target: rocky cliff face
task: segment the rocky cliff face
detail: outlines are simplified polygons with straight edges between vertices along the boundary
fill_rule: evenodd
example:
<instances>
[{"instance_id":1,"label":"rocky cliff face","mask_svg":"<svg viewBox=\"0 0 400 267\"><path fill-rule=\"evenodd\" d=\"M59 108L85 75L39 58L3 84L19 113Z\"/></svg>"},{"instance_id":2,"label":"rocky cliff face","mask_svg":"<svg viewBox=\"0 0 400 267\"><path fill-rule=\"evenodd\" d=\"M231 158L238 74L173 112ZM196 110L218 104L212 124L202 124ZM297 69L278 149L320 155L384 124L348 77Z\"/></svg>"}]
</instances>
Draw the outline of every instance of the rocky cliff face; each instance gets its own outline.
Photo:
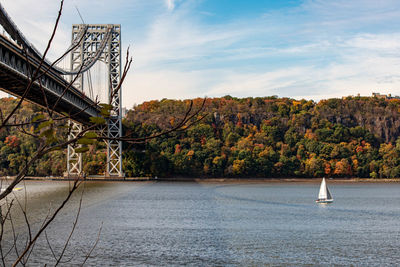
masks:
<instances>
[{"instance_id":1,"label":"rocky cliff face","mask_svg":"<svg viewBox=\"0 0 400 267\"><path fill-rule=\"evenodd\" d=\"M231 99L219 98L209 99L208 104L203 112L211 114L207 118L208 121L218 127L222 127L227 123L261 126L263 124L270 122L275 125L279 125L283 130L293 126L299 134L304 134L306 130L311 128L315 130L319 126L312 125L315 123L320 124L326 121L332 124L341 124L347 127L352 127L361 126L369 131L384 142L394 142L400 135L400 100L388 100L369 97L354 97L356 98L336 99L323 100L318 103L304 100L300 101L284 98L277 99L263 98ZM143 103L136 111L132 112L129 120L133 120L137 122L149 124L155 123L162 128L171 127L170 120L174 116L178 122L180 115L185 114L185 106L182 101L168 100L167 103L160 102L154 103ZM145 106L149 106L152 104L151 108Z\"/></svg>"},{"instance_id":2,"label":"rocky cliff face","mask_svg":"<svg viewBox=\"0 0 400 267\"><path fill-rule=\"evenodd\" d=\"M324 102L322 101L315 107L314 115L318 117L321 120L325 119L334 124L339 123L345 126L350 127L360 126L365 128L385 142L393 142L400 136L400 115L397 101L394 103L388 100L369 98L353 98L351 99L336 99L336 101L328 100Z\"/></svg>"}]
</instances>

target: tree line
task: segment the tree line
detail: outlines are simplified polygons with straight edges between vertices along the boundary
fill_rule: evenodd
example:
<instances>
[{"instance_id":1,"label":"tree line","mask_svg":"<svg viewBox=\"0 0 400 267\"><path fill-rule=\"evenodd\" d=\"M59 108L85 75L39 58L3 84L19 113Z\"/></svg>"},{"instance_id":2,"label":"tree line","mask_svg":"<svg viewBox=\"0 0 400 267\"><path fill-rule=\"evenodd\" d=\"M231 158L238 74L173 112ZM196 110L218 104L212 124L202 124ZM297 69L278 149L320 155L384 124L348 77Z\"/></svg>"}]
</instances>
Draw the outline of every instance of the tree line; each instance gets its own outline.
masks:
<instances>
[{"instance_id":1,"label":"tree line","mask_svg":"<svg viewBox=\"0 0 400 267\"><path fill-rule=\"evenodd\" d=\"M147 140L140 144L125 143L123 155L124 170L127 176L145 176L172 177L176 176L201 177L334 177L391 178L400 177L400 100L371 97L352 97L315 101L273 97L241 98L227 96L207 99L205 107L195 120L202 119L192 125L188 122L187 129ZM165 99L158 101L147 101L128 111L123 123L131 131L124 134L136 139L145 136L155 136L160 132L174 128L187 109L190 100L174 100ZM15 175L37 148L37 140L17 130L3 129L0 134L0 175ZM65 150L51 152L31 166L28 175L47 176L61 176L66 168ZM84 171L89 175L103 175L106 158L104 146L101 142L94 142L84 157ZM44 110L29 103L24 103L22 108L15 116L20 121L29 121ZM12 98L2 98L0 104L5 111L17 101ZM203 99L194 99L193 104L198 106L202 104Z\"/></svg>"}]
</instances>

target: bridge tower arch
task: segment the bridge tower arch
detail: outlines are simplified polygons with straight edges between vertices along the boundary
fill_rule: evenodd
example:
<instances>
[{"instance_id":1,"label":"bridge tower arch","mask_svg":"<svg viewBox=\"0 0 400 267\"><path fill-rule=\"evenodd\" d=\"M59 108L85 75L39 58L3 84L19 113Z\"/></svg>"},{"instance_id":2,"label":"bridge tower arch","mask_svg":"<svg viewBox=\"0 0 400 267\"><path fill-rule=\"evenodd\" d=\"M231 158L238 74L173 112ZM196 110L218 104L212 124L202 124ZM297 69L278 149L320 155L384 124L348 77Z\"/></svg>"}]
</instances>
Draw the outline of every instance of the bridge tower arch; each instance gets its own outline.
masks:
<instances>
[{"instance_id":1,"label":"bridge tower arch","mask_svg":"<svg viewBox=\"0 0 400 267\"><path fill-rule=\"evenodd\" d=\"M83 69L82 66L88 68L98 60L102 61L106 64L108 71L108 103L112 105L111 115L107 120L107 125L101 132L107 138L106 142L107 152L107 163L105 176L123 177L124 175L122 168L122 141L117 139L122 136L122 111L121 88L117 90L121 80L121 26L118 24L77 24L72 26L72 44L78 40L82 40L71 52L71 58L70 63L71 73L77 72L80 74L71 75L71 80L77 75L79 75L73 85L76 89L84 90L84 77L83 73L78 71ZM69 146L67 151L67 176L76 176L82 174L82 158L81 154L75 152L76 147ZM82 129L82 125L74 121L70 121L71 130L69 138L74 138Z\"/></svg>"}]
</instances>

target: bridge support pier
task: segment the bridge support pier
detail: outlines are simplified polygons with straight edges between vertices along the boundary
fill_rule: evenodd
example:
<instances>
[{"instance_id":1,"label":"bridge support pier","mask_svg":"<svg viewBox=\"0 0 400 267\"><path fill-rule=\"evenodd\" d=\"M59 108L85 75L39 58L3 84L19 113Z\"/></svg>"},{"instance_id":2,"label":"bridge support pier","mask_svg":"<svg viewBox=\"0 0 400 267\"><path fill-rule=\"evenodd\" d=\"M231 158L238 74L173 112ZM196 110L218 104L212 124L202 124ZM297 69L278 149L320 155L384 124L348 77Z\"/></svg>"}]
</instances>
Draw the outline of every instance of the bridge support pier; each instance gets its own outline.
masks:
<instances>
[{"instance_id":1,"label":"bridge support pier","mask_svg":"<svg viewBox=\"0 0 400 267\"><path fill-rule=\"evenodd\" d=\"M122 142L117 139L121 137L121 119L118 117L114 118L110 118L108 121L107 137L109 138L106 143L107 147L107 169L105 175L109 177L111 176L124 177L122 170Z\"/></svg>"},{"instance_id":2,"label":"bridge support pier","mask_svg":"<svg viewBox=\"0 0 400 267\"><path fill-rule=\"evenodd\" d=\"M121 87L120 83L121 79L121 42L120 25L114 25L114 29L111 33L108 45L109 61L108 59L109 73L109 84L108 101L113 107L110 118L108 120L107 135L108 139L107 146L107 176L114 176L123 177L124 175L122 169L122 141L118 138L122 138L122 114L121 91Z\"/></svg>"},{"instance_id":3,"label":"bridge support pier","mask_svg":"<svg viewBox=\"0 0 400 267\"><path fill-rule=\"evenodd\" d=\"M103 135L108 138L106 142L107 152L107 163L105 177L124 177L122 166L122 142L120 139L122 136L122 112L121 89L120 80L121 82L121 26L113 24L82 24L78 25L73 25L72 32L72 43L81 37L82 42L71 51L71 71L79 70L82 64L93 59L103 61L108 68L108 103L113 107L107 120L107 126L104 130ZM68 147L68 175L82 174L82 156L77 154L73 148ZM84 85L82 72L74 84L75 87L84 91L83 85ZM76 137L76 132L71 132L70 138ZM83 29L85 29L85 34L82 36Z\"/></svg>"},{"instance_id":4,"label":"bridge support pier","mask_svg":"<svg viewBox=\"0 0 400 267\"><path fill-rule=\"evenodd\" d=\"M79 177L82 173L82 155L81 153L77 153L76 154L75 149L79 147L73 147L72 145L68 145L67 150L67 172L65 176L72 177ZM68 140L70 140L76 138L78 134L82 131L82 125L79 123L69 120L69 127L71 127L69 137L68 135Z\"/></svg>"}]
</instances>

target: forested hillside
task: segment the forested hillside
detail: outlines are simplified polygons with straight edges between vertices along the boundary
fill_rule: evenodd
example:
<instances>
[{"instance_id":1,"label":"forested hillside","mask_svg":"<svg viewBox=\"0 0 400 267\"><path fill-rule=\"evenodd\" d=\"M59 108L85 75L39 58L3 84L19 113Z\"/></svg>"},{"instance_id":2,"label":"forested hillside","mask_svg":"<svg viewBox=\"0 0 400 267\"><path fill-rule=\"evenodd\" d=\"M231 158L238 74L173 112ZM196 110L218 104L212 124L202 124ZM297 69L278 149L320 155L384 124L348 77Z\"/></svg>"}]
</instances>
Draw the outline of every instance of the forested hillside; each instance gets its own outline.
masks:
<instances>
[{"instance_id":1,"label":"forested hillside","mask_svg":"<svg viewBox=\"0 0 400 267\"><path fill-rule=\"evenodd\" d=\"M28 134L34 131L34 127L37 127L39 123L32 123L30 127L23 132L20 127L5 127L0 130L0 176L15 175L22 169L39 146L39 140ZM62 176L64 171L66 171L66 150L54 151L45 155L33 164L29 169L27 176ZM85 171L89 173L99 173L103 171L106 160L106 155L104 150L96 150L93 145L90 151L85 153L84 160ZM31 103L23 102L21 108L18 109L16 113L8 124L28 123L34 121L34 118L41 114L45 113L43 109ZM13 98L4 98L0 100L1 117L10 113L13 107L17 104L17 100ZM66 131L66 129L56 128L57 136L61 136L61 131ZM95 146L101 148L101 143L96 142Z\"/></svg>"},{"instance_id":2,"label":"forested hillside","mask_svg":"<svg viewBox=\"0 0 400 267\"><path fill-rule=\"evenodd\" d=\"M204 113L209 114L204 120L185 131L174 135L153 140L135 150L125 151L125 169L129 175L188 176L237 177L400 177L400 144L397 140L400 132L400 101L395 99L389 100L367 97L322 100L318 103L311 101L271 97L238 99L227 96L222 98L208 99ZM184 113L184 101L163 100L144 103L129 112L125 124L136 127L138 135L144 136L173 126L175 115Z\"/></svg>"},{"instance_id":3,"label":"forested hillside","mask_svg":"<svg viewBox=\"0 0 400 267\"><path fill-rule=\"evenodd\" d=\"M331 99L318 102L273 97L240 99L228 96L221 98L207 99L205 108L196 118L207 115L204 119L185 130L149 140L144 144L124 144L124 169L127 176L149 176L238 177L369 177L377 178L400 177L400 102L396 99L384 99L372 97L350 97L343 99ZM189 105L189 101L167 100L146 102L129 111L124 122L133 137L151 136L162 131L173 128L184 115ZM4 130L0 131L0 175L14 175L36 147L36 140L15 129L11 131ZM30 175L61 175L65 168L65 152L60 151L40 160L31 170ZM85 171L90 174L100 174L104 171L105 153L98 144L85 155ZM19 120L28 121L42 110L25 102L24 108L19 114ZM16 101L8 98L0 100L1 109L6 112ZM194 110L201 105L202 99L194 99Z\"/></svg>"}]
</instances>

